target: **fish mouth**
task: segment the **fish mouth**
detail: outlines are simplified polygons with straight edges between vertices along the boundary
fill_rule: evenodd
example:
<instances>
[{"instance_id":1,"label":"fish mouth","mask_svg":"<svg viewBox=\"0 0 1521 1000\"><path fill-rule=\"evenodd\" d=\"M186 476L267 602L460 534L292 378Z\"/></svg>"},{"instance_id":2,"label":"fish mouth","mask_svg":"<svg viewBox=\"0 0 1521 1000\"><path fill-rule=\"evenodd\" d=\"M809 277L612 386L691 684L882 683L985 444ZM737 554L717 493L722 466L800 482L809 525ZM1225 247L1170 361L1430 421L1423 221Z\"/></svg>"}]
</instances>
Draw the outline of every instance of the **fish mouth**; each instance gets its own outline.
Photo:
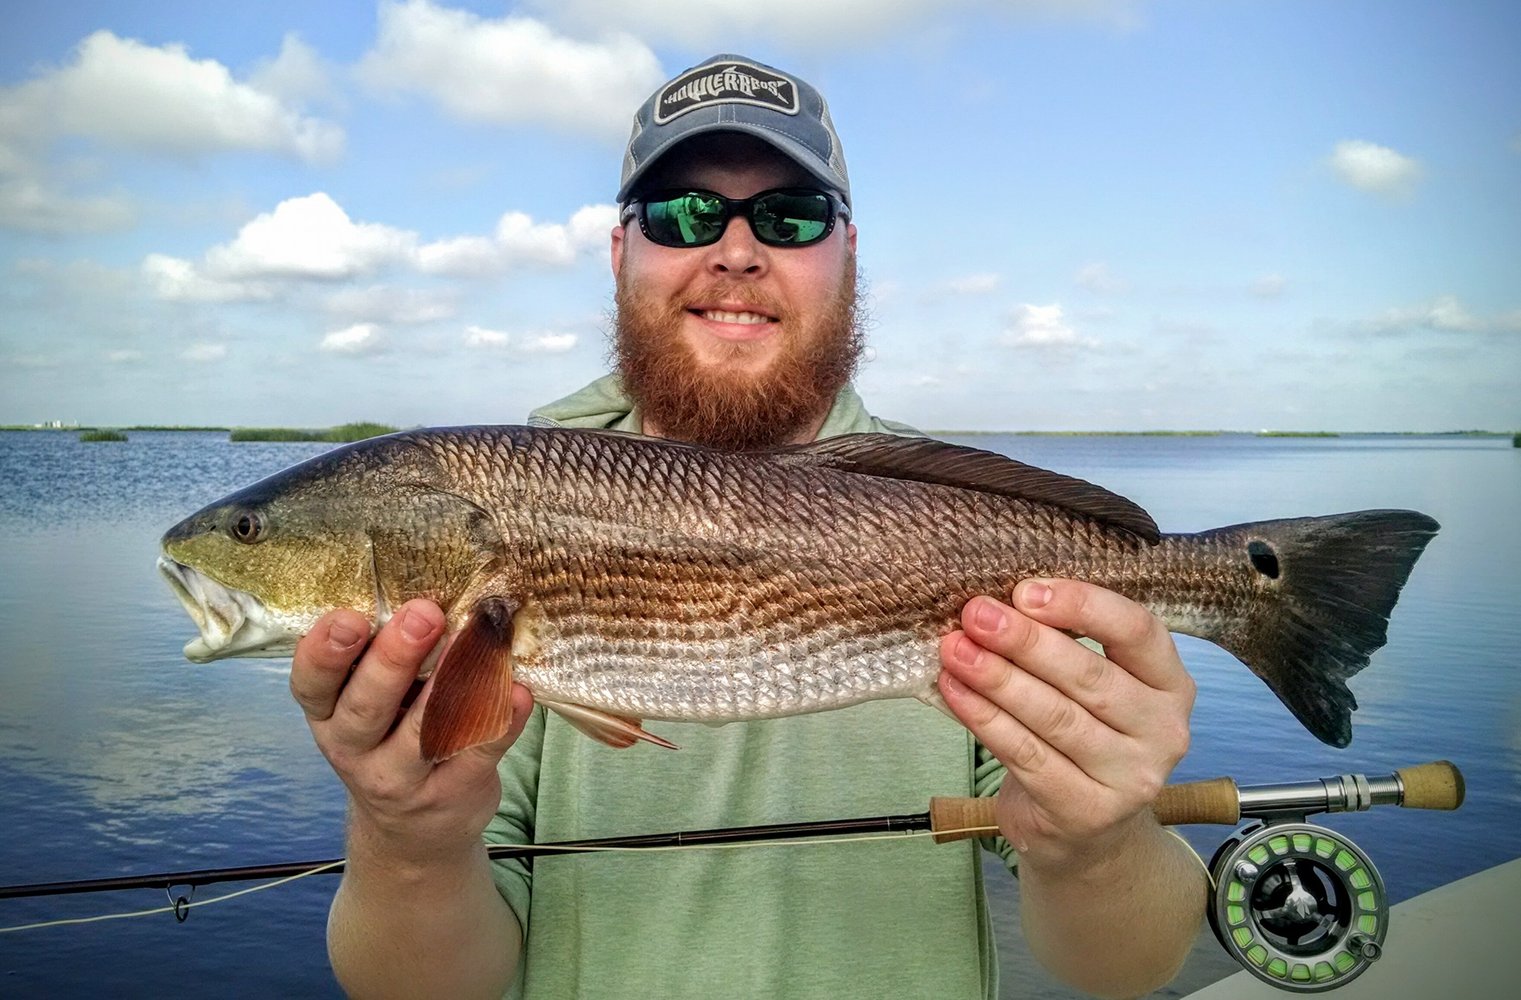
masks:
<instances>
[{"instance_id":1,"label":"fish mouth","mask_svg":"<svg viewBox=\"0 0 1521 1000\"><path fill-rule=\"evenodd\" d=\"M156 565L199 630L199 636L186 644L183 651L186 658L198 664L231 657L269 657L290 655L294 650L297 637L276 622L263 602L250 593L230 588L194 568L161 555Z\"/></svg>"}]
</instances>

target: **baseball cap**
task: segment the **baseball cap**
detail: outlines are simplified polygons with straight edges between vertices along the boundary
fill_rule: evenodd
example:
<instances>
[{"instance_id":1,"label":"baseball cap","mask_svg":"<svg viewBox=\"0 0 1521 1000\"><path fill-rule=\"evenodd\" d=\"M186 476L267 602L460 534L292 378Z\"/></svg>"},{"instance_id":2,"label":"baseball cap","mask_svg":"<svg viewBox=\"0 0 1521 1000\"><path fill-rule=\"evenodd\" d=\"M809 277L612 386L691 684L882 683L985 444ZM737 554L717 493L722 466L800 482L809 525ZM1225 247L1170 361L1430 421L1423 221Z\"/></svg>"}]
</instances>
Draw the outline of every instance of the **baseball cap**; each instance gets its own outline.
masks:
<instances>
[{"instance_id":1,"label":"baseball cap","mask_svg":"<svg viewBox=\"0 0 1521 1000\"><path fill-rule=\"evenodd\" d=\"M765 141L796 162L849 204L850 194L843 151L822 95L806 81L754 60L734 54L718 54L689 69L658 88L638 109L626 152L616 201L623 205L651 166L680 142L699 134L727 131L747 133Z\"/></svg>"}]
</instances>

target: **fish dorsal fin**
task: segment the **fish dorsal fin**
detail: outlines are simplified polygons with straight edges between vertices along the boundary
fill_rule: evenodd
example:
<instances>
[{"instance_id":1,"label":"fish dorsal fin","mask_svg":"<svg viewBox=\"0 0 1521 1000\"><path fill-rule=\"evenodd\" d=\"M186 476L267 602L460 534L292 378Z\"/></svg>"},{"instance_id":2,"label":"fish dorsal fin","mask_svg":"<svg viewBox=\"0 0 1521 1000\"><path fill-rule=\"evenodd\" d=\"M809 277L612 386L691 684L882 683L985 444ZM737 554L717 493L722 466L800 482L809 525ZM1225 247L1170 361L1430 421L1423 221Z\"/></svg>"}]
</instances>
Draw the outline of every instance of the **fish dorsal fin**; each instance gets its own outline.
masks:
<instances>
[{"instance_id":1,"label":"fish dorsal fin","mask_svg":"<svg viewBox=\"0 0 1521 1000\"><path fill-rule=\"evenodd\" d=\"M1126 498L1088 482L1026 464L992 452L926 438L911 438L878 433L840 436L777 451L780 457L822 462L831 467L856 474L936 484L1053 505L1125 530L1150 544L1160 540L1160 530L1146 510Z\"/></svg>"}]
</instances>

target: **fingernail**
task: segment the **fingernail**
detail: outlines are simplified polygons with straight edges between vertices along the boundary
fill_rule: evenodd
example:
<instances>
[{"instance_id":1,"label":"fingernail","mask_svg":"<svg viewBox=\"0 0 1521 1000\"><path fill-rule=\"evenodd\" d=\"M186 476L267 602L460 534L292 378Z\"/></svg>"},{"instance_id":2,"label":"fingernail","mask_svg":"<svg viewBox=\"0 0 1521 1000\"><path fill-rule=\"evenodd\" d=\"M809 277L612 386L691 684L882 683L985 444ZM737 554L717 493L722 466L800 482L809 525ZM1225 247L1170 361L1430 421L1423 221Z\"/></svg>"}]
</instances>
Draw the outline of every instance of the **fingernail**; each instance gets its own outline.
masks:
<instances>
[{"instance_id":1,"label":"fingernail","mask_svg":"<svg viewBox=\"0 0 1521 1000\"><path fill-rule=\"evenodd\" d=\"M954 646L953 655L958 662L970 666L975 664L980 654L980 647L963 633L957 639Z\"/></svg>"},{"instance_id":2,"label":"fingernail","mask_svg":"<svg viewBox=\"0 0 1521 1000\"><path fill-rule=\"evenodd\" d=\"M1042 582L1035 581L1026 583L1020 597L1020 603L1026 607L1033 608L1042 608L1050 602L1052 595L1052 590L1050 586Z\"/></svg>"},{"instance_id":3,"label":"fingernail","mask_svg":"<svg viewBox=\"0 0 1521 1000\"><path fill-rule=\"evenodd\" d=\"M943 672L941 676L943 685L951 692L952 696L958 696L964 694L968 690L966 686L953 675L948 672Z\"/></svg>"},{"instance_id":4,"label":"fingernail","mask_svg":"<svg viewBox=\"0 0 1521 1000\"><path fill-rule=\"evenodd\" d=\"M1004 626L1004 615L1001 608L994 602L990 600L979 600L974 611L974 620L979 627L990 632L997 632Z\"/></svg>"},{"instance_id":5,"label":"fingernail","mask_svg":"<svg viewBox=\"0 0 1521 1000\"><path fill-rule=\"evenodd\" d=\"M403 633L408 639L419 641L428 637L433 630L433 624L427 617L409 609L404 611L400 626Z\"/></svg>"},{"instance_id":6,"label":"fingernail","mask_svg":"<svg viewBox=\"0 0 1521 1000\"><path fill-rule=\"evenodd\" d=\"M344 650L354 645L360 638L359 632L346 624L334 623L329 627L329 642L335 649Z\"/></svg>"}]
</instances>

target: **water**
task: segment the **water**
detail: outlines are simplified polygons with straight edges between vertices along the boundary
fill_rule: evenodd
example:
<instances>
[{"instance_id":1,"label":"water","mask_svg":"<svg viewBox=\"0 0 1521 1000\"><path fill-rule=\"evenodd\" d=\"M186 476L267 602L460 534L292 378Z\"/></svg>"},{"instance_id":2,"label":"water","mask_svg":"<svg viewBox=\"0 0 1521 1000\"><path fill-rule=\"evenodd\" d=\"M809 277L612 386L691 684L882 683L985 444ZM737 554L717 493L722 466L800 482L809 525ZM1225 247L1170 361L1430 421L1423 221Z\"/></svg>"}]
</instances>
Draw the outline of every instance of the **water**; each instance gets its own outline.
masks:
<instances>
[{"instance_id":1,"label":"water","mask_svg":"<svg viewBox=\"0 0 1521 1000\"><path fill-rule=\"evenodd\" d=\"M330 857L342 854L343 791L314 747L287 689L284 665L267 660L191 665L179 653L193 627L153 568L158 535L194 507L323 449L317 444L232 444L216 433L141 433L124 444L83 444L60 432L0 434L0 883L32 882ZM969 442L1101 483L1146 506L1165 530L1192 530L1245 520L1375 507L1412 507L1435 516L1444 527L1417 567L1392 621L1389 644L1352 684L1360 703L1351 748L1339 751L1314 741L1246 669L1208 643L1179 639L1199 687L1192 749L1175 774L1176 781L1230 774L1245 783L1303 779L1357 770L1374 774L1441 757L1458 762L1467 777L1468 803L1451 815L1389 809L1324 820L1359 843L1377 862L1395 902L1521 854L1521 625L1514 611L1521 588L1521 456L1506 438L1063 438L980 436ZM176 990L246 997L339 995L326 968L323 925L335 878L323 876L194 911L183 926L167 915L0 935L0 996L134 995ZM0 926L165 905L163 894L143 891L0 902ZM993 875L1008 997L1066 995L1026 968L1014 927L1011 882ZM1196 826L1183 831L1207 857L1228 831ZM1206 942L1197 977L1213 978L1228 969ZM202 899L234 887L199 889Z\"/></svg>"}]
</instances>

